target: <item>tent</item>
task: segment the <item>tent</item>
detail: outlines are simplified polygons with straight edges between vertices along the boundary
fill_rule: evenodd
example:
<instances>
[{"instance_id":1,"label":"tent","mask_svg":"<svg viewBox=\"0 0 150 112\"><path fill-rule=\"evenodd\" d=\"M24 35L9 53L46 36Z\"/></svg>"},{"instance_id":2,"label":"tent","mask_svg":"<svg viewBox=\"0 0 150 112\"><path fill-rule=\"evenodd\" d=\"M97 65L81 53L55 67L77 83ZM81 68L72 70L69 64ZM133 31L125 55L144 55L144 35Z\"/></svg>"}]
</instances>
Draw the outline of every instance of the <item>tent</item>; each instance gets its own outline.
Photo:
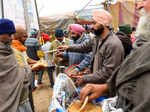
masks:
<instances>
[{"instance_id":1,"label":"tent","mask_svg":"<svg viewBox=\"0 0 150 112\"><path fill-rule=\"evenodd\" d=\"M52 32L57 28L61 28L65 30L67 30L69 24L74 23L75 23L76 19L75 18L74 12L69 12L71 13L67 13L54 15L47 17L41 17L40 20L41 30L44 31L48 31Z\"/></svg>"},{"instance_id":2,"label":"tent","mask_svg":"<svg viewBox=\"0 0 150 112\"><path fill-rule=\"evenodd\" d=\"M138 22L139 16L139 15L136 9L136 2L138 1L134 0L120 0L122 1L117 1L117 3L115 4L111 4L109 8L109 10L113 17L112 25L115 29L116 32L117 30L117 29L120 24L130 24L132 26L136 26Z\"/></svg>"}]
</instances>

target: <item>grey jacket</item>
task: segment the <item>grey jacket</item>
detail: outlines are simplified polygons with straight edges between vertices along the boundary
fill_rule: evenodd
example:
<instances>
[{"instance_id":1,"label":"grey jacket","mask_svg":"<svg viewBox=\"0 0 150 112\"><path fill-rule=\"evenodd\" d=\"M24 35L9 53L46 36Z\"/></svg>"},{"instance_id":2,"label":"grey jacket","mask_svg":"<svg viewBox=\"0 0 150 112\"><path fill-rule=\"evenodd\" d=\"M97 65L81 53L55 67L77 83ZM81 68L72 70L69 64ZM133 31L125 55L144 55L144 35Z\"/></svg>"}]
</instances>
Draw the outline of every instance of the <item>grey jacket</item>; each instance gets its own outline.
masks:
<instances>
[{"instance_id":1,"label":"grey jacket","mask_svg":"<svg viewBox=\"0 0 150 112\"><path fill-rule=\"evenodd\" d=\"M90 41L78 45L74 45L70 46L68 50L74 52L88 52L92 51L93 54L91 60L91 74L84 75L83 77L83 81L86 83L99 83L97 84L105 83L109 78L112 74L112 73L115 69L116 68L120 65L124 58L124 50L121 42L117 36L112 32L110 32L108 36L104 39L101 39L102 42L101 43L98 47L97 44L97 38L93 38L89 40ZM96 52L98 52L98 65L95 66L98 66L98 71L94 73L92 73L93 71L94 61ZM98 51L96 50L97 48L99 49Z\"/></svg>"},{"instance_id":2,"label":"grey jacket","mask_svg":"<svg viewBox=\"0 0 150 112\"><path fill-rule=\"evenodd\" d=\"M150 112L150 88L149 90L150 84L150 41L150 37L145 37L139 36L141 37L138 37L134 44L134 48L127 58L126 58L118 69L116 69L116 70L108 82L110 90L109 91L111 96L118 96L117 108L122 108L124 112Z\"/></svg>"}]
</instances>

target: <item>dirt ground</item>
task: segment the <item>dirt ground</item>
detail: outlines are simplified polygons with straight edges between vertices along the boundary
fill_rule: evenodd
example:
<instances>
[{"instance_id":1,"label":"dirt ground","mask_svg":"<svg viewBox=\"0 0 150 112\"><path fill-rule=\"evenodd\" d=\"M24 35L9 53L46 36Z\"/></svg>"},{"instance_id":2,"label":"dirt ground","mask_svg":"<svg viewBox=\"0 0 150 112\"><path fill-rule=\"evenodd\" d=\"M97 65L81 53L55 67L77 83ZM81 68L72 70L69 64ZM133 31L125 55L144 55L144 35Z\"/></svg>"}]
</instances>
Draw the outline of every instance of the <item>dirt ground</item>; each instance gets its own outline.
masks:
<instances>
[{"instance_id":1,"label":"dirt ground","mask_svg":"<svg viewBox=\"0 0 150 112\"><path fill-rule=\"evenodd\" d=\"M38 87L37 90L33 92L34 103L35 107L35 112L48 112L48 108L51 100L52 95L52 91L53 89L48 87L49 83L49 79L47 73L45 72L43 76L43 81L42 79L43 84ZM37 80L37 75L36 78Z\"/></svg>"}]
</instances>

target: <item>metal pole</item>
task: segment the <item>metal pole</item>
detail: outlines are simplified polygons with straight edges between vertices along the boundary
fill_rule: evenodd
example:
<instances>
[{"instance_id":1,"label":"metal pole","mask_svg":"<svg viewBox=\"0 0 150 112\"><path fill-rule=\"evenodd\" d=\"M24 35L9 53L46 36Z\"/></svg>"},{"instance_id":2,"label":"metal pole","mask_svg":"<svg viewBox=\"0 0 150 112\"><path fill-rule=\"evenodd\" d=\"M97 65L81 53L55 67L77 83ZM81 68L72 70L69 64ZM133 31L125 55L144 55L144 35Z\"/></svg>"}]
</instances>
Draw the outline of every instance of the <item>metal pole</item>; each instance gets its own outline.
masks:
<instances>
[{"instance_id":1,"label":"metal pole","mask_svg":"<svg viewBox=\"0 0 150 112\"><path fill-rule=\"evenodd\" d=\"M37 17L39 27L39 31L41 31L40 24L40 20L38 10L37 4L36 0L33 1L35 1L35 5Z\"/></svg>"},{"instance_id":2,"label":"metal pole","mask_svg":"<svg viewBox=\"0 0 150 112\"><path fill-rule=\"evenodd\" d=\"M24 5L24 15L26 27L28 34L29 36L30 32L30 24L29 20L28 11L27 0L23 0L24 2L23 1Z\"/></svg>"},{"instance_id":3,"label":"metal pole","mask_svg":"<svg viewBox=\"0 0 150 112\"><path fill-rule=\"evenodd\" d=\"M4 18L4 6L3 2L4 4L3 0L1 0L1 8L2 14L2 18Z\"/></svg>"}]
</instances>

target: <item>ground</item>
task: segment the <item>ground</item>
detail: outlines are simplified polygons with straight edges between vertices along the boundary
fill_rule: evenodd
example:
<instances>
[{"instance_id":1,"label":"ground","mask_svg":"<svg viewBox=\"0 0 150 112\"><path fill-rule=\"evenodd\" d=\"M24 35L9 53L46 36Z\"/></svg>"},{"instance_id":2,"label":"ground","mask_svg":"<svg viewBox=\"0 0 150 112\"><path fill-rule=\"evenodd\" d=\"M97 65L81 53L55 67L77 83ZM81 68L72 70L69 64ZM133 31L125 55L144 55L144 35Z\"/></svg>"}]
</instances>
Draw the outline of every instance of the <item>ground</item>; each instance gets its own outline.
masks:
<instances>
[{"instance_id":1,"label":"ground","mask_svg":"<svg viewBox=\"0 0 150 112\"><path fill-rule=\"evenodd\" d=\"M37 90L33 92L34 103L35 107L35 112L48 112L48 108L51 100L52 92L52 88L50 88L48 87L49 83L49 79L47 73L45 72L43 76L43 84L40 86L39 86ZM36 78L37 80L37 75Z\"/></svg>"}]
</instances>

